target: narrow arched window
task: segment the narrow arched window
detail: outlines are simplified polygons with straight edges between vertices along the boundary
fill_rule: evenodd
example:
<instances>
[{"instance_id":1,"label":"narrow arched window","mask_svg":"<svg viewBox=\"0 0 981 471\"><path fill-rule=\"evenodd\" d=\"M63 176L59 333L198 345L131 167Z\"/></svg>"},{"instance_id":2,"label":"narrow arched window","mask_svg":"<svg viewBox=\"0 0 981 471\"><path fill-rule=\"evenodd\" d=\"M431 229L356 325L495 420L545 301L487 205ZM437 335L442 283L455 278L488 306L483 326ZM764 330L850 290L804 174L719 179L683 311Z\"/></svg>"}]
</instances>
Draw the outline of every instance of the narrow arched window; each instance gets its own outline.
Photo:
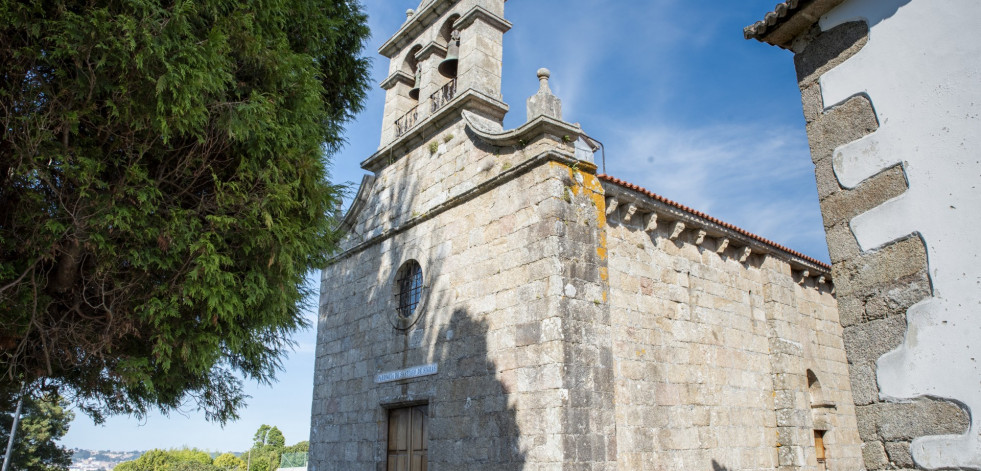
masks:
<instances>
[{"instance_id":1,"label":"narrow arched window","mask_svg":"<svg viewBox=\"0 0 981 471\"><path fill-rule=\"evenodd\" d=\"M808 386L808 391L810 398L811 407L821 406L825 404L821 384L814 372L809 369L806 371Z\"/></svg>"},{"instance_id":2,"label":"narrow arched window","mask_svg":"<svg viewBox=\"0 0 981 471\"><path fill-rule=\"evenodd\" d=\"M405 319L412 317L419 303L423 293L423 276L420 264L414 260L409 260L402 265L397 273L395 283L395 295L397 303L397 313L400 318Z\"/></svg>"}]
</instances>

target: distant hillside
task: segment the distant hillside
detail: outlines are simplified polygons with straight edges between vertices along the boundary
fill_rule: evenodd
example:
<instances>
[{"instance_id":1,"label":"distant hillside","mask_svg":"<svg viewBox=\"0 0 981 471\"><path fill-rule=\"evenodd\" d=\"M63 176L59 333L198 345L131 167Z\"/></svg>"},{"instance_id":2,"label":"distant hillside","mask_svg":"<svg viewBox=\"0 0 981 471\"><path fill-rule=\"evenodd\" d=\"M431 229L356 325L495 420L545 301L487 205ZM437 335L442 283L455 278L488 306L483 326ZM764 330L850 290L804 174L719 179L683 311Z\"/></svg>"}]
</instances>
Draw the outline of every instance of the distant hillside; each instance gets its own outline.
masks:
<instances>
[{"instance_id":1,"label":"distant hillside","mask_svg":"<svg viewBox=\"0 0 981 471\"><path fill-rule=\"evenodd\" d=\"M102 470L109 471L121 462L135 460L145 452L141 451L126 451L122 452L105 450L100 450L96 451L92 450L74 449L73 462L69 471L98 471Z\"/></svg>"},{"instance_id":2,"label":"distant hillside","mask_svg":"<svg viewBox=\"0 0 981 471\"><path fill-rule=\"evenodd\" d=\"M92 450L74 449L73 462L69 470L72 471L110 471L121 462L136 460L146 451L126 451L122 452L105 450L96 451ZM222 452L210 452L212 458L224 453ZM236 456L240 456L244 453L236 452L232 452Z\"/></svg>"}]
</instances>

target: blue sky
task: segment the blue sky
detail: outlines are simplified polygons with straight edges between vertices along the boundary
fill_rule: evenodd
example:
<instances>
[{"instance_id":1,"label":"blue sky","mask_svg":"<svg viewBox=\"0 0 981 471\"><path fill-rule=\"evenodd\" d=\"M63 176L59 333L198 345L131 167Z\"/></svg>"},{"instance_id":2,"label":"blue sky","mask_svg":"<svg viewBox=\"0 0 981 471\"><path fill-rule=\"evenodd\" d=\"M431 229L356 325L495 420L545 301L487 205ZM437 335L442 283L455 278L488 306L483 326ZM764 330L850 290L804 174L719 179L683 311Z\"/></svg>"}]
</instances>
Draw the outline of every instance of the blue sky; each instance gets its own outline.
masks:
<instances>
[{"instance_id":1,"label":"blue sky","mask_svg":"<svg viewBox=\"0 0 981 471\"><path fill-rule=\"evenodd\" d=\"M552 91L563 100L564 120L580 123L588 133L606 144L608 173L827 262L828 258L791 53L743 38L741 28L758 20L773 7L777 0L602 0L513 0L507 3L506 16L515 26L505 35L503 95L512 108L504 123L510 129L525 121L525 100L538 90L537 68L550 68ZM279 426L289 443L307 440L311 408L315 334L312 328L295 336L298 347L289 357L276 385L249 387L251 399L240 420L222 427L208 423L193 409L166 417L153 414L143 422L120 416L97 428L85 415L79 415L63 443L74 448L125 450L190 446L217 451L247 449L255 431L262 423ZM378 149L384 94L376 85L362 114L347 129L348 145L333 158L332 178L339 182L360 182L363 173L358 164ZM405 10L419 5L415 0L363 0L374 35L365 53L373 58L373 83L382 82L387 72L387 59L377 55L377 49L405 21ZM308 317L315 322L316 311L308 309Z\"/></svg>"}]
</instances>

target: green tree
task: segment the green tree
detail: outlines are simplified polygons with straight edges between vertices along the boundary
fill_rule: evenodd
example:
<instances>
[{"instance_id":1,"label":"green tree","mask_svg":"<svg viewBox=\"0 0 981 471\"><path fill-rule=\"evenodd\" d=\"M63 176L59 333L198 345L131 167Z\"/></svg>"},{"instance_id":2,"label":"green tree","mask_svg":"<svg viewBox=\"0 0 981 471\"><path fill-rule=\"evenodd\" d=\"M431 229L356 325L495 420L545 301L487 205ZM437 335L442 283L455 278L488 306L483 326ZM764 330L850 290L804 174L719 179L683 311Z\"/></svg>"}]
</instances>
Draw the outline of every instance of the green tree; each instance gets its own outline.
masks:
<instances>
[{"instance_id":1,"label":"green tree","mask_svg":"<svg viewBox=\"0 0 981 471\"><path fill-rule=\"evenodd\" d=\"M206 452L195 449L164 450L156 449L148 451L135 460L121 463L114 468L119 471L220 471L212 463L210 455Z\"/></svg>"},{"instance_id":2,"label":"green tree","mask_svg":"<svg viewBox=\"0 0 981 471\"><path fill-rule=\"evenodd\" d=\"M303 452L308 451L310 445L306 441L287 447L285 438L278 427L262 424L255 434L252 448L242 455L242 459L248 461L248 470L253 471L274 471L279 467L282 455L288 452Z\"/></svg>"},{"instance_id":3,"label":"green tree","mask_svg":"<svg viewBox=\"0 0 981 471\"><path fill-rule=\"evenodd\" d=\"M301 441L284 449L284 453L305 453L309 452L309 441Z\"/></svg>"},{"instance_id":4,"label":"green tree","mask_svg":"<svg viewBox=\"0 0 981 471\"><path fill-rule=\"evenodd\" d=\"M224 471L235 470L239 470L246 471L246 462L230 453L224 453L214 459L213 464L216 467Z\"/></svg>"},{"instance_id":5,"label":"green tree","mask_svg":"<svg viewBox=\"0 0 981 471\"><path fill-rule=\"evenodd\" d=\"M342 145L342 125L361 108L367 85L367 60L360 55L369 32L358 0L210 0L91 2L76 0L28 1L0 0L0 376L0 402L10 402L20 381L55 387L97 420L114 413L144 414L152 408L168 412L190 402L221 423L233 418L243 403L242 380L272 381L292 333L306 324L301 314L305 275L325 265L338 240L333 217L341 188L328 183L327 158Z\"/></svg>"},{"instance_id":6,"label":"green tree","mask_svg":"<svg viewBox=\"0 0 981 471\"><path fill-rule=\"evenodd\" d=\"M40 398L25 397L20 421L15 436L9 469L21 471L44 471L67 470L72 461L72 451L56 444L68 431L69 425L75 415L65 408L66 404L56 396L48 394ZM4 448L8 442L14 414L0 414L0 442Z\"/></svg>"},{"instance_id":7,"label":"green tree","mask_svg":"<svg viewBox=\"0 0 981 471\"><path fill-rule=\"evenodd\" d=\"M254 436L254 446L270 446L280 448L285 447L285 438L281 431L275 426L271 426L264 424L259 428Z\"/></svg>"}]
</instances>

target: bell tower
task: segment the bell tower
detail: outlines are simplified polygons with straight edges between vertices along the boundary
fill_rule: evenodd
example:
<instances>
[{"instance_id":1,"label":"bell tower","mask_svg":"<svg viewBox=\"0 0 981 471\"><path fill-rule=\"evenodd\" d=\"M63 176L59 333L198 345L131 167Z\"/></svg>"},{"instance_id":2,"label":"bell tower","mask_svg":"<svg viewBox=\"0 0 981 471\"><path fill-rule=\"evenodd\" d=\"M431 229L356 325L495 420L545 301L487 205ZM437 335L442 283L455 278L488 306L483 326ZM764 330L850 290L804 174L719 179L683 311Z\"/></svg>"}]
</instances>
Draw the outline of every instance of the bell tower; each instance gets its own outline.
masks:
<instances>
[{"instance_id":1,"label":"bell tower","mask_svg":"<svg viewBox=\"0 0 981 471\"><path fill-rule=\"evenodd\" d=\"M403 139L419 124L448 110L447 104L454 103L453 109L467 109L478 113L489 119L500 122L508 109L501 96L501 78L503 51L503 34L511 28L511 24L503 18L505 0L423 0L416 10L407 10L405 23L378 51L390 60L388 77L380 84L387 91L381 137L381 148Z\"/></svg>"}]
</instances>

